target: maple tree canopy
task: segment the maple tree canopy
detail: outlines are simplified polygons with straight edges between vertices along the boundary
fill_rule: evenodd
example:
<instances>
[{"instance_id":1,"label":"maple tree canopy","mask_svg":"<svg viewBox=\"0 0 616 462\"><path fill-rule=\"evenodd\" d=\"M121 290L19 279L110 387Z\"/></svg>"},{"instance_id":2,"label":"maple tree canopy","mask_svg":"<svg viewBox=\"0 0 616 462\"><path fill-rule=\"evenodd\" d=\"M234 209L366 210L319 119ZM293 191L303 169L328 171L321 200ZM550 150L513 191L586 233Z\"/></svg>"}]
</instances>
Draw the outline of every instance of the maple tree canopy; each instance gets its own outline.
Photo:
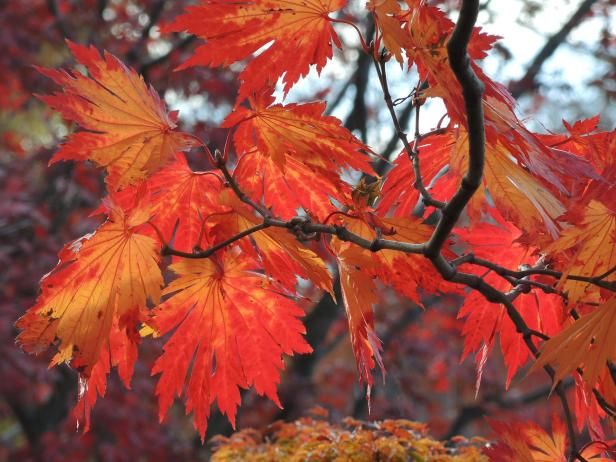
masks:
<instances>
[{"instance_id":1,"label":"maple tree canopy","mask_svg":"<svg viewBox=\"0 0 616 462\"><path fill-rule=\"evenodd\" d=\"M563 406L564 420L555 418L551 436L533 423L492 424L502 440L491 452L495 460L527 461L606 460L607 432L616 417L616 204L616 131L600 132L597 118L565 124L565 135L534 134L516 115L513 96L479 68L498 39L475 26L478 1L464 0L457 24L423 0L370 0L366 6L377 27L370 46L357 27L338 14L347 2L312 0L202 0L164 28L165 32L188 31L204 41L181 67L244 65L236 104L220 126L229 131L225 148L212 146L176 128L177 118L138 73L107 52L67 42L80 70L38 69L63 89L40 99L78 126L50 161L91 161L105 170L108 194L98 211L108 217L96 230L64 246L56 267L42 279L39 300L18 320L18 343L29 353L54 348L53 365L66 363L78 371L81 385L77 411L89 426L89 413L98 397L105 394L107 376L114 365L128 387L140 343L149 337L166 337L163 351L153 366L162 421L176 397L182 397L203 439L214 402L234 426L242 390L252 387L282 408L277 391L286 356L311 353L302 319L311 293L339 290L360 380L369 390L380 383L373 378L386 369L372 311L388 288L421 305L424 295L453 293L466 296L457 316L463 320L464 356L476 355L479 383L487 355L499 344L507 369L506 386L525 365L544 370ZM378 176L373 166L382 159L376 149L357 139L337 118L326 114L325 102L276 103L272 95L279 79L285 95L314 66L319 73L340 44L338 27L357 33L376 70L386 104L403 149L387 173ZM421 81L410 95L417 114L426 98L441 98L448 117L430 132L408 137L400 127L388 85L387 67L417 68ZM183 153L191 149L210 159L213 170L193 172ZM573 422L562 380L574 375L579 399ZM577 445L574 423L580 432L587 427L593 443L582 448Z\"/></svg>"}]
</instances>

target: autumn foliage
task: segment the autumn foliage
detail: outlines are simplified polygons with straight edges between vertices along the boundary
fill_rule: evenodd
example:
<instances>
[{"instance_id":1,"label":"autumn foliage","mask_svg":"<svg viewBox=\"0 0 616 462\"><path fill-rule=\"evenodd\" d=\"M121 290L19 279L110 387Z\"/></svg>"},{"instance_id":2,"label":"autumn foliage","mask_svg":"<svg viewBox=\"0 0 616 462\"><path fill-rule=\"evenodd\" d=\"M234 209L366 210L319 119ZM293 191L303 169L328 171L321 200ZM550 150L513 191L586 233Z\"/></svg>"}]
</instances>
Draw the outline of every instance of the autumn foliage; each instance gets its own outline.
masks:
<instances>
[{"instance_id":1,"label":"autumn foliage","mask_svg":"<svg viewBox=\"0 0 616 462\"><path fill-rule=\"evenodd\" d=\"M478 65L499 39L474 26L479 2L464 0L457 25L439 9L419 0L367 2L377 30L371 43L350 20L336 15L346 2L258 0L243 2L203 0L163 27L163 32L189 32L204 41L179 68L243 66L236 103L221 125L227 132L225 145L215 146L177 128L177 117L139 74L110 53L68 41L78 68L37 70L57 84L57 92L37 97L78 127L58 149L50 161L91 161L105 171L106 195L96 213L106 218L97 229L63 247L57 265L42 279L39 300L17 321L19 346L31 354L53 349L52 366L66 362L80 374L76 417L90 426L90 410L105 393L108 376L114 367L128 388L142 341L165 336L163 351L153 365L161 421L176 398L182 400L203 440L213 404L235 425L242 390L251 388L283 407L277 391L287 356L311 353L302 319L312 293L328 292L344 305L359 381L371 392L387 368L372 311L388 288L420 305L427 294L465 296L459 313L464 341L461 357L476 356L478 384L486 361L496 346L503 352L507 386L522 368L543 369L563 407L550 435L532 423L492 424L501 439L499 449L485 450L496 460L526 461L609 460L616 412L616 205L616 132L598 131L599 117L565 124L565 134L534 134L515 114L515 102L505 87L489 78ZM357 33L377 72L392 123L404 148L387 173L378 175L373 168L384 159L329 114L325 102L287 102L288 91L314 66L318 73L342 44L339 33ZM386 74L392 66L417 69L421 82L408 88L417 116L426 99L441 98L448 113L432 131L408 137L400 127ZM193 171L183 153L192 150L210 161L212 170ZM417 439L421 430L389 422L381 427L390 433L405 432ZM577 397L573 408L562 383L573 376ZM281 78L283 98L272 97Z\"/></svg>"}]
</instances>

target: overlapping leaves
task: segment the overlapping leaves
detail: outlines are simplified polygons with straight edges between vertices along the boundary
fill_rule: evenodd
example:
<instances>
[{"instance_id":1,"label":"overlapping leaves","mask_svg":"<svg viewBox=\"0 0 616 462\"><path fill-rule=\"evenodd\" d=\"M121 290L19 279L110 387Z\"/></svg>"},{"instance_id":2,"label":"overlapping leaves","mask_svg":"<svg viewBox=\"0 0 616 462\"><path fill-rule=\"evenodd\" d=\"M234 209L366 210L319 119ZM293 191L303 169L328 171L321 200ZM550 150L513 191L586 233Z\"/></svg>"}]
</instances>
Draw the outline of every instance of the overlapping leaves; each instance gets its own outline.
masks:
<instances>
[{"instance_id":1,"label":"overlapping leaves","mask_svg":"<svg viewBox=\"0 0 616 462\"><path fill-rule=\"evenodd\" d=\"M376 211L370 206L378 188L365 192L363 179L354 190L341 176L347 170L370 174L370 148L355 138L335 117L325 116L325 103L273 104L272 88L282 76L286 93L314 64L319 72L332 55L332 44L340 45L329 15L345 6L343 1L205 0L177 19L167 30L189 30L207 41L185 65L226 66L248 58L236 107L221 125L233 132L236 166L232 177L193 171L180 152L196 143L189 135L176 131L176 114L168 114L156 92L116 58L79 45L68 44L88 73L40 70L64 88L64 92L40 98L85 130L72 135L54 159L90 160L107 169L109 219L95 231L63 249L58 266L43 279L41 297L17 324L22 331L17 341L28 351L39 352L54 344L58 351L51 364L68 362L83 374L80 405L87 416L98 395L104 395L109 368L117 365L125 384L129 383L139 341L137 326L145 321L141 334L170 335L152 371L160 376L157 388L162 419L176 396L183 395L203 438L212 402L234 423L241 389L251 387L280 405L276 389L284 365L282 356L312 351L303 338L302 312L296 302L297 276L309 280L323 291L334 292L324 253L329 251L336 266L360 379L370 386L375 365L383 366L372 308L379 302L381 281L419 304L421 293L451 290L424 256L358 246L343 239L346 231L368 243L380 238L417 245L429 240L434 228L411 214L420 200L420 192L410 187L415 173L407 154L420 156L424 184L443 202L452 196L467 169L466 113L461 89L449 67L446 45L454 25L441 11L418 0L368 2L378 29L376 48L382 43L402 65L405 56L431 87L419 96L443 98L451 123L418 144L418 153L404 153L388 176ZM546 293L529 284L513 304L534 334L554 337L543 345L538 366L552 364L558 380L579 368L590 388L607 377L606 363L616 356L609 334L614 330L616 305L588 279L600 275L603 282L614 281L616 217L610 200L614 183L613 134L594 133L598 119L567 125L568 137L532 134L516 117L510 94L471 64L485 86L486 157L483 186L466 207L469 230L456 229L461 244L480 257L498 260L506 269L548 260L562 273L561 282ZM498 335L508 369L507 384L530 357L527 343L502 307L490 304L475 292L466 298L459 315L464 318L465 354L490 349ZM502 430L511 460L563 460L566 446L562 424L557 424L551 438L540 429L529 426ZM286 221L302 213L301 219L333 224L333 237L293 235L264 221L271 215ZM514 281L467 264L461 267L504 293L534 281ZM157 305L163 283L159 262L159 249L176 254L170 269L177 277L162 291L166 299L147 314L147 302ZM497 38L475 30L468 51L471 59L482 59ZM567 326L564 298L571 307L583 307L581 318ZM239 186L257 203L258 214L232 194ZM224 249L214 248L233 234L239 238ZM207 260L197 253L210 246ZM448 246L443 251L447 258L454 256Z\"/></svg>"}]
</instances>

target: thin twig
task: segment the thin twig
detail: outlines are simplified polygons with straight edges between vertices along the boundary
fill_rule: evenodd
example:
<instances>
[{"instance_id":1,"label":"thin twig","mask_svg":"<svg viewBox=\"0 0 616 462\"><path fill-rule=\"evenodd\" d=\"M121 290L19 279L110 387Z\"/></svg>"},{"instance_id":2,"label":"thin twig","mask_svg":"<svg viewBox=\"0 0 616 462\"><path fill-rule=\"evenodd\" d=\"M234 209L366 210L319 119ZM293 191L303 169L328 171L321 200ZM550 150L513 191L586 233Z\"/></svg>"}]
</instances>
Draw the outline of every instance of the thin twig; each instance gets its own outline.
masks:
<instances>
[{"instance_id":1,"label":"thin twig","mask_svg":"<svg viewBox=\"0 0 616 462\"><path fill-rule=\"evenodd\" d=\"M419 161L416 154L417 152L411 145L402 127L395 110L394 103L391 96L387 79L385 59L378 60L374 60L376 70L382 89L386 105L390 114L391 119L394 125L396 135L403 144L405 151L409 157L413 165L415 179L413 186L420 192L424 204L438 208L442 208L445 204L433 198L424 186L419 167ZM419 140L421 135L416 133L415 139ZM414 105L418 107L415 102Z\"/></svg>"},{"instance_id":2,"label":"thin twig","mask_svg":"<svg viewBox=\"0 0 616 462\"><path fill-rule=\"evenodd\" d=\"M170 255L179 256L185 258L194 259L207 258L216 252L241 239L271 226L267 223L263 222L236 234L233 236L219 243L204 250L190 253L177 250L171 247L167 244L164 244L162 251L161 250L162 255Z\"/></svg>"},{"instance_id":3,"label":"thin twig","mask_svg":"<svg viewBox=\"0 0 616 462\"><path fill-rule=\"evenodd\" d=\"M563 272L552 270L545 268L533 268L522 270L514 270L508 269L492 262L469 254L468 259L464 262L480 266L490 269L502 277L509 277L522 278L533 275L546 275L560 280L563 276ZM614 272L614 268L598 276L586 276L569 274L564 277L569 280L586 282L611 291L616 291L616 282L603 281L605 278Z\"/></svg>"},{"instance_id":4,"label":"thin twig","mask_svg":"<svg viewBox=\"0 0 616 462\"><path fill-rule=\"evenodd\" d=\"M415 177L414 188L420 192L424 204L428 206L432 205L436 208L441 209L445 206L445 203L434 199L428 191L424 184L421 171L419 151L419 144L423 137L419 130L419 120L421 106L419 104L415 104L415 128L414 139L411 151L409 155L409 159L412 164Z\"/></svg>"}]
</instances>

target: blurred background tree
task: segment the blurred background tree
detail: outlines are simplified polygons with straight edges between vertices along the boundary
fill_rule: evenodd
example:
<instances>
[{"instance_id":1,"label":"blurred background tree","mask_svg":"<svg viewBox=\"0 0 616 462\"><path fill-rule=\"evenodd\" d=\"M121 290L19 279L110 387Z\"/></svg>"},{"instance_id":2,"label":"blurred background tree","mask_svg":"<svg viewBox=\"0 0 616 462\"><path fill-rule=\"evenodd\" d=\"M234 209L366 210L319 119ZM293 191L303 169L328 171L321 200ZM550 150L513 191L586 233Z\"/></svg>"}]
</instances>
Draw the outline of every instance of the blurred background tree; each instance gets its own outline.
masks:
<instances>
[{"instance_id":1,"label":"blurred background tree","mask_svg":"<svg viewBox=\"0 0 616 462\"><path fill-rule=\"evenodd\" d=\"M161 346L155 342L145 344L135 372L132 392L125 392L112 373L106 398L95 406L90 433L80 434L70 413L77 396L75 373L64 367L47 370L48 358L25 355L14 345L16 319L36 300L40 278L54 266L62 244L91 231L99 219L88 217L105 191L101 173L92 166L60 162L47 169L47 163L58 142L72 129L32 95L51 92L51 84L32 66L58 67L69 59L65 39L106 49L139 71L164 97L171 109L181 109L181 128L221 148L227 133L217 127L231 109L237 90L236 71L199 67L179 73L173 72L197 44L195 38L178 34L161 36L158 26L173 19L191 1L185 0L0 0L0 70L0 265L0 429L0 460L67 461L206 460L210 451L197 440L190 421L178 407L159 425L149 370ZM460 325L454 317L461 300L451 297L425 300L425 305L440 307L424 311L390 292L376 309L377 331L384 344L387 381L374 389L372 411L369 416L363 389L359 387L342 308L327 296L306 307L308 338L316 353L290 360L280 389L283 411L251 392L244 393L238 426L262 428L277 419L295 419L317 404L328 409L334 420L347 416L363 419L405 418L429 423L432 434L441 437L463 434L490 435L483 416L503 418L514 415L545 423L549 418L554 404L544 399L549 389L543 376L515 380L504 394L504 365L491 358L483 373L482 384L475 397L475 365L470 359L460 365ZM494 79L507 84L519 103L521 113L533 115L532 126L539 131L559 130L562 118L571 121L602 113L601 126L612 129L616 120L616 17L612 0L568 0L497 2L484 0L478 22L489 32L505 36L483 66ZM326 99L329 111L384 157L393 159L400 150L382 100L381 90L367 55L359 52L355 35L342 35L344 52L339 50L318 81L310 76L292 91L290 100ZM342 13L361 25L369 37L374 28L361 2L352 1ZM396 97L405 97L417 83L416 74L392 75L391 87ZM208 437L232 433L227 420L215 413L209 424ZM423 128L435 126L444 109L429 102L420 122ZM398 105L400 119L407 127L414 123L409 102ZM453 14L459 6L458 0L430 1ZM205 160L194 153L189 159L193 168L209 168Z\"/></svg>"}]
</instances>

